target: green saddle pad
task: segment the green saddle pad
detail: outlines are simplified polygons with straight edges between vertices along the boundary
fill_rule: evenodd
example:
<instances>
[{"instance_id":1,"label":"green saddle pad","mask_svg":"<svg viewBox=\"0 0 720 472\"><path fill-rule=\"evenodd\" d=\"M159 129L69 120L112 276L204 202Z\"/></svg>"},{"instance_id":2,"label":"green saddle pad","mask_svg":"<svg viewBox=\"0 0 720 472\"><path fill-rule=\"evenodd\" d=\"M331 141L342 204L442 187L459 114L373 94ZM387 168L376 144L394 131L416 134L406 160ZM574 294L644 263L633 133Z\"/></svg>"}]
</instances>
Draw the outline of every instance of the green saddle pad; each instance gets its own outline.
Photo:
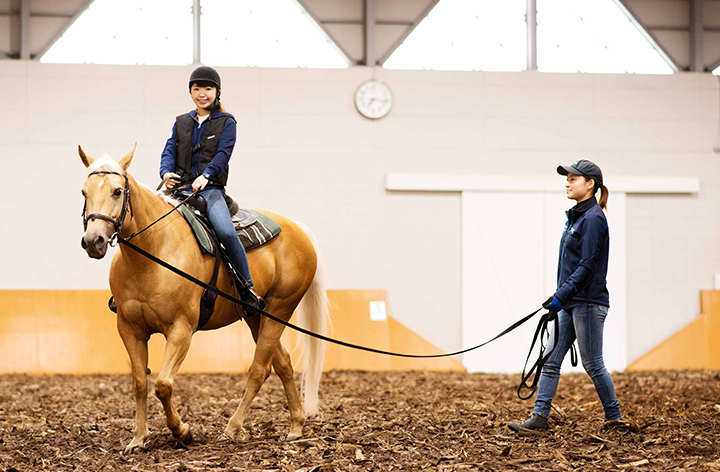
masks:
<instances>
[{"instance_id":1,"label":"green saddle pad","mask_svg":"<svg viewBox=\"0 0 720 472\"><path fill-rule=\"evenodd\" d=\"M242 227L235 225L236 231L246 251L260 246L264 244L281 232L281 228L278 223L263 213L253 210L243 210L251 213L256 217L256 221L248 226ZM213 240L204 226L198 219L192 210L185 205L181 205L179 209L192 229L196 239L202 250L208 254L214 254L214 245Z\"/></svg>"}]
</instances>

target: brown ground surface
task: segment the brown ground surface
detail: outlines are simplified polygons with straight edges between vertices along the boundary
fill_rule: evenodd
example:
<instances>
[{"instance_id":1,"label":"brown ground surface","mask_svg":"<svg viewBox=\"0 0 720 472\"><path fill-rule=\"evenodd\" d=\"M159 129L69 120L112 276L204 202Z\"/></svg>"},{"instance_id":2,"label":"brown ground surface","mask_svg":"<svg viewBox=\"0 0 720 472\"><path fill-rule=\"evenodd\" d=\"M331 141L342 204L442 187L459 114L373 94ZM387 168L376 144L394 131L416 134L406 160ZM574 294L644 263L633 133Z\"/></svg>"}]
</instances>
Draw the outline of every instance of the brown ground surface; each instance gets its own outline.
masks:
<instances>
[{"instance_id":1,"label":"brown ground surface","mask_svg":"<svg viewBox=\"0 0 720 472\"><path fill-rule=\"evenodd\" d=\"M290 423L281 383L274 374L265 384L248 414L246 442L230 443L216 441L237 406L245 384L246 375L180 375L175 389L182 418L192 424L195 442L186 448L172 439L157 398L150 398L149 416L151 432L147 450L127 456L120 453L132 437L134 406L130 376L0 376L0 471L74 470L93 471L125 470L142 471L246 470L301 471L362 470L665 470L720 471L720 372L662 372L613 374L625 416L637 427L637 432L621 431L601 432L602 412L590 379L582 373L562 376L549 432L525 436L514 435L505 426L508 421L526 419L533 403L520 401L515 395L518 375L505 375L410 372L329 372L321 383L322 417L306 422L304 439L289 444L283 441Z\"/></svg>"}]
</instances>

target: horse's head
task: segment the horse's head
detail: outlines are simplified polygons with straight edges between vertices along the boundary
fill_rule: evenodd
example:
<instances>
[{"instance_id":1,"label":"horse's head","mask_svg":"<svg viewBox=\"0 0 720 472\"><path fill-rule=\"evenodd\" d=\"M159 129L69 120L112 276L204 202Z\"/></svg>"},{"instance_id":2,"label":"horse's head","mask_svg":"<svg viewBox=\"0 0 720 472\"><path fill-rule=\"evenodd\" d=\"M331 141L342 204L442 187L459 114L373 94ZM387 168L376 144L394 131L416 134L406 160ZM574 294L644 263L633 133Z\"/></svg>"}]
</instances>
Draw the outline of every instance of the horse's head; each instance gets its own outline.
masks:
<instances>
[{"instance_id":1,"label":"horse's head","mask_svg":"<svg viewBox=\"0 0 720 472\"><path fill-rule=\"evenodd\" d=\"M82 163L88 168L88 176L82 190L85 201L83 217L85 225L85 231L80 244L92 258L100 259L104 257L107 251L108 243L115 233L119 234L126 214L131 208L127 170L133 158L136 146L118 162L108 157L103 157L96 160L85 153L81 146L77 146Z\"/></svg>"}]
</instances>

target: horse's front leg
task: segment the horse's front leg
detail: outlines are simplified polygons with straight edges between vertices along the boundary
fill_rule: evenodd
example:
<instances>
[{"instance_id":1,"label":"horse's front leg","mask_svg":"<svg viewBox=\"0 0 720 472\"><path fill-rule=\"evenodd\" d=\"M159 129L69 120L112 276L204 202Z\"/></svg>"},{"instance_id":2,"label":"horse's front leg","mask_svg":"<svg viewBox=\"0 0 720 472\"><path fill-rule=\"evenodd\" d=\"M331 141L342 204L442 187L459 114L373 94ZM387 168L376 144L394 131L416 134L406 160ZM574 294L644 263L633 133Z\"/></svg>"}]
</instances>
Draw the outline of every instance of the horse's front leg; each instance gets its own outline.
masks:
<instances>
[{"instance_id":1,"label":"horse's front leg","mask_svg":"<svg viewBox=\"0 0 720 472\"><path fill-rule=\"evenodd\" d=\"M121 311L117 318L117 327L130 358L133 381L133 387L136 404L136 414L134 437L124 450L126 454L145 447L145 443L148 435L147 418L148 413L147 392L148 336L144 333L140 333L124 320Z\"/></svg>"},{"instance_id":2,"label":"horse's front leg","mask_svg":"<svg viewBox=\"0 0 720 472\"><path fill-rule=\"evenodd\" d=\"M155 394L162 404L165 412L168 426L175 438L185 444L189 444L193 441L190 427L187 423L183 423L172 401L173 385L175 376L189 349L192 336L192 330L186 323L177 323L166 335L166 344L162 367L155 384Z\"/></svg>"}]
</instances>

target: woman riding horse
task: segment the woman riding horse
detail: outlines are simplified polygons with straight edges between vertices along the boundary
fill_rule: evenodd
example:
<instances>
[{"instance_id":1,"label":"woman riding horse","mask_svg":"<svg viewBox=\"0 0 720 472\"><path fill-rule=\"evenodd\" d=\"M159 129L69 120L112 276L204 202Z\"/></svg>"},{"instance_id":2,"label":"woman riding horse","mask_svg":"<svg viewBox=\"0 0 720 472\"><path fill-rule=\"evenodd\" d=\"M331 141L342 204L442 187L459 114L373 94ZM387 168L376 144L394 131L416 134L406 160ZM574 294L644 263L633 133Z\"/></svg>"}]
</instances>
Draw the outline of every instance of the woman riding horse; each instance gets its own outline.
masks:
<instances>
[{"instance_id":1,"label":"woman riding horse","mask_svg":"<svg viewBox=\"0 0 720 472\"><path fill-rule=\"evenodd\" d=\"M207 202L207 216L226 252L243 288L244 301L262 310L265 302L255 292L245 250L235 231L225 198L225 186L228 180L229 162L235 145L237 124L233 116L225 111L220 101L221 81L219 73L211 67L201 66L192 71L189 81L189 92L196 108L188 113L176 117L171 136L167 141L161 157L160 174L167 188L173 188L180 184L192 184L192 192L200 192Z\"/></svg>"},{"instance_id":2,"label":"woman riding horse","mask_svg":"<svg viewBox=\"0 0 720 472\"><path fill-rule=\"evenodd\" d=\"M189 349L193 333L198 325L202 288L151 261L125 245L121 245L112 262L109 277L110 287L117 306L117 328L130 357L136 406L136 418L133 438L126 448L127 452L144 447L148 436L147 417L147 383L148 341L152 333L162 333L167 341L162 366L155 383L155 394L162 403L169 427L174 437L187 444L192 440L190 426L182 421L172 401L174 378ZM325 334L329 315L324 282L324 272L311 236L300 224L276 213L264 211L281 226L282 232L265 244L247 253L257 292L264 296L268 311L287 322L297 310L299 324L311 331ZM99 259L105 256L108 244L117 234L124 239L149 225L173 208L162 197L136 181L127 171L134 155L134 149L119 161L106 157L95 160L78 147L81 160L89 171L83 188L86 228L81 244L90 257ZM324 342L303 335L303 401L302 405L295 384L290 356L279 340L285 326L264 316L257 315L246 319L256 346L244 396L237 410L228 423L222 437L235 439L243 435L243 422L253 399L273 368L281 379L288 400L291 422L288 441L301 437L306 415L314 415L318 409L318 390L325 348ZM214 257L202 254L185 219L176 211L132 240L135 245L200 280L209 281L213 275ZM213 315L201 329L210 330L226 326L238 320L235 305L223 298L218 298ZM227 293L232 293L231 276L223 266L216 286Z\"/></svg>"}]
</instances>

